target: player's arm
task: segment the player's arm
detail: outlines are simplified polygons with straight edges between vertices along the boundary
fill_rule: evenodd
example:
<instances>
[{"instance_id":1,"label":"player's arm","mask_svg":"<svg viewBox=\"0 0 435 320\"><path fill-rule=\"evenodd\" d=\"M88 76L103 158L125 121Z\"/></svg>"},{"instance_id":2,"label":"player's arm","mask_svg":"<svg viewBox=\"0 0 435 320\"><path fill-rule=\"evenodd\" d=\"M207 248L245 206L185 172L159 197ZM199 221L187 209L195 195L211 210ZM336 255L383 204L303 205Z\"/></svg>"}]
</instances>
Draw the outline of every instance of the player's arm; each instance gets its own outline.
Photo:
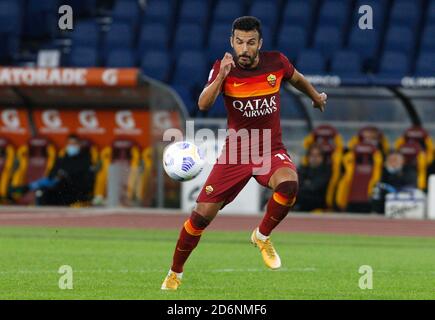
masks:
<instances>
[{"instance_id":1,"label":"player's arm","mask_svg":"<svg viewBox=\"0 0 435 320\"><path fill-rule=\"evenodd\" d=\"M319 93L307 79L300 73L295 69L292 76L289 81L294 87L303 93L310 97L313 103L313 107L318 109L323 112L325 108L327 97L326 93Z\"/></svg>"},{"instance_id":2,"label":"player's arm","mask_svg":"<svg viewBox=\"0 0 435 320\"><path fill-rule=\"evenodd\" d=\"M225 79L229 73L232 67L236 67L232 56L230 53L226 53L220 63L219 71L216 77L210 84L205 87L199 97L198 102L198 106L201 111L205 111L209 109L214 103L221 90L221 87Z\"/></svg>"}]
</instances>

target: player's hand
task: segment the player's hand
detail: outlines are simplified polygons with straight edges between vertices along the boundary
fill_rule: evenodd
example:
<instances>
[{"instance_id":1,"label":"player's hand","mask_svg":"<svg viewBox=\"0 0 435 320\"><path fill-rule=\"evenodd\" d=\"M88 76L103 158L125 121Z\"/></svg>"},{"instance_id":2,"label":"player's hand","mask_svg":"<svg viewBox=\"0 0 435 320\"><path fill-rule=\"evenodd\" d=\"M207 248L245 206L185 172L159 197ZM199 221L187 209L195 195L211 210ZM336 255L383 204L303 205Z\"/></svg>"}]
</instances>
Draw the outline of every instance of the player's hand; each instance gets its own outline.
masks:
<instances>
[{"instance_id":1,"label":"player's hand","mask_svg":"<svg viewBox=\"0 0 435 320\"><path fill-rule=\"evenodd\" d=\"M219 76L223 79L225 79L231 70L232 67L235 67L235 63L231 54L227 52L226 52L220 64Z\"/></svg>"},{"instance_id":2,"label":"player's hand","mask_svg":"<svg viewBox=\"0 0 435 320\"><path fill-rule=\"evenodd\" d=\"M311 103L313 103L313 107L319 109L322 113L325 109L327 101L327 97L326 93L323 92L318 95L318 97Z\"/></svg>"}]
</instances>

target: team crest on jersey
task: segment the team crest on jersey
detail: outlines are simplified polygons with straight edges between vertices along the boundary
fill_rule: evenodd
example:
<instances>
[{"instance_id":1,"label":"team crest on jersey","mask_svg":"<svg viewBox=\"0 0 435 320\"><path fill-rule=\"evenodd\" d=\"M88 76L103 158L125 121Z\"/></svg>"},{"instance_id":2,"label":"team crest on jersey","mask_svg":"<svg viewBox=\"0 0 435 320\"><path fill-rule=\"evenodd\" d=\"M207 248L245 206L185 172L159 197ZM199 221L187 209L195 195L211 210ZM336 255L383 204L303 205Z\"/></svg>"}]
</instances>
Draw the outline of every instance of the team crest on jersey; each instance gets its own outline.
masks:
<instances>
[{"instance_id":1,"label":"team crest on jersey","mask_svg":"<svg viewBox=\"0 0 435 320\"><path fill-rule=\"evenodd\" d=\"M214 190L212 186L210 185L209 185L205 187L205 190L207 195L211 194Z\"/></svg>"},{"instance_id":2,"label":"team crest on jersey","mask_svg":"<svg viewBox=\"0 0 435 320\"><path fill-rule=\"evenodd\" d=\"M274 74L270 74L267 76L267 80L270 86L274 87L276 84L276 76Z\"/></svg>"}]
</instances>

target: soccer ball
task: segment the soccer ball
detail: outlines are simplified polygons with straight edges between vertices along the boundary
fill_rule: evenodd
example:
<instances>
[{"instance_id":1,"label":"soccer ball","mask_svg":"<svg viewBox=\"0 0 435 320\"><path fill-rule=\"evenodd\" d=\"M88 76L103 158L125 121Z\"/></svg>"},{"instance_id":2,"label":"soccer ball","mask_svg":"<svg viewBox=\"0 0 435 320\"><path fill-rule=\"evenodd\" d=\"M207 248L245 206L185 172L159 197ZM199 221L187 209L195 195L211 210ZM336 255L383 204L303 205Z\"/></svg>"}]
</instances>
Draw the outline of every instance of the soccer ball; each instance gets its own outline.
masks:
<instances>
[{"instance_id":1,"label":"soccer ball","mask_svg":"<svg viewBox=\"0 0 435 320\"><path fill-rule=\"evenodd\" d=\"M163 154L163 164L165 172L173 179L179 181L187 181L194 178L202 171L204 164L204 155L199 147L197 147L194 143L186 141L182 141L173 143L166 147Z\"/></svg>"}]
</instances>

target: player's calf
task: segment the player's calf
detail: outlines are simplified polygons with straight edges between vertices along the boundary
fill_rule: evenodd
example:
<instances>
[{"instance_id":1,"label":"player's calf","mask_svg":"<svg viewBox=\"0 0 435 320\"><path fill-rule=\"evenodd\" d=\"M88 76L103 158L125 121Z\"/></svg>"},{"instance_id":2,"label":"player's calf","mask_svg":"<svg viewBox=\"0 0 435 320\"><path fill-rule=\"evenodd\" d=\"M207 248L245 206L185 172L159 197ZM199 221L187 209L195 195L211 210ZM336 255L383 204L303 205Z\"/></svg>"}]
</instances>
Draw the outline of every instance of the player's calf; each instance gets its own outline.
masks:
<instances>
[{"instance_id":1,"label":"player's calf","mask_svg":"<svg viewBox=\"0 0 435 320\"><path fill-rule=\"evenodd\" d=\"M210 221L195 211L193 211L190 217L184 223L179 236L173 256L173 262L170 270L162 285L162 290L176 290L181 283L182 274L184 265L191 253L196 247L201 237L201 235L205 228L209 225Z\"/></svg>"},{"instance_id":2,"label":"player's calf","mask_svg":"<svg viewBox=\"0 0 435 320\"><path fill-rule=\"evenodd\" d=\"M266 237L269 236L272 231L287 215L291 208L296 202L296 197L298 190L298 181L285 181L280 183L275 187L274 192L267 205L267 210L265 215L259 227L259 232Z\"/></svg>"},{"instance_id":3,"label":"player's calf","mask_svg":"<svg viewBox=\"0 0 435 320\"><path fill-rule=\"evenodd\" d=\"M273 269L277 269L281 267L281 260L272 243L269 238L271 231L284 219L295 202L298 189L298 181L284 181L277 185L272 196L267 205L267 211L259 227L254 230L251 236L251 242L260 250L263 260L267 267Z\"/></svg>"},{"instance_id":4,"label":"player's calf","mask_svg":"<svg viewBox=\"0 0 435 320\"><path fill-rule=\"evenodd\" d=\"M171 270L177 273L182 273L184 264L192 251L194 250L198 243L204 230L208 225L211 222L195 211L193 211L190 217L185 222L180 232L179 238L177 242L173 258L173 262Z\"/></svg>"}]
</instances>

